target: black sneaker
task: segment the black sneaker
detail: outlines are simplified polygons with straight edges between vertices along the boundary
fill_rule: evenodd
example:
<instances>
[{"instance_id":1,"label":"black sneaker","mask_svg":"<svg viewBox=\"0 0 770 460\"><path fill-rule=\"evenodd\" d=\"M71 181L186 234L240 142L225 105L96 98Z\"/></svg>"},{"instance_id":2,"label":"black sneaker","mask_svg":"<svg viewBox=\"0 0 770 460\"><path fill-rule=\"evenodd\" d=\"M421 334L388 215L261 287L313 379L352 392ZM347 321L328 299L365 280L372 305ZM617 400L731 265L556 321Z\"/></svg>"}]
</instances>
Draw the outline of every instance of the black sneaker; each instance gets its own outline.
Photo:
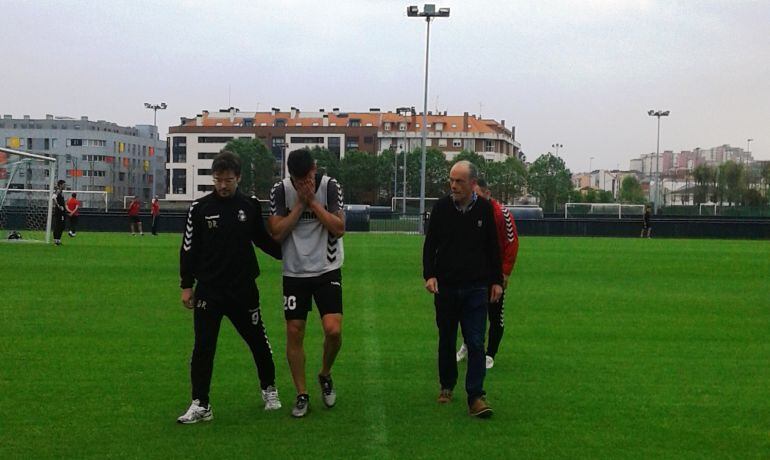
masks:
<instances>
[{"instance_id":1,"label":"black sneaker","mask_svg":"<svg viewBox=\"0 0 770 460\"><path fill-rule=\"evenodd\" d=\"M325 406L328 408L334 407L336 403L336 393L333 387L333 383L331 375L323 376L319 374L318 377L319 383L321 387L322 393L322 400Z\"/></svg>"},{"instance_id":2,"label":"black sneaker","mask_svg":"<svg viewBox=\"0 0 770 460\"><path fill-rule=\"evenodd\" d=\"M302 418L308 413L309 409L309 395L305 394L298 395L296 400L295 405L292 410L292 416L296 418Z\"/></svg>"}]
</instances>

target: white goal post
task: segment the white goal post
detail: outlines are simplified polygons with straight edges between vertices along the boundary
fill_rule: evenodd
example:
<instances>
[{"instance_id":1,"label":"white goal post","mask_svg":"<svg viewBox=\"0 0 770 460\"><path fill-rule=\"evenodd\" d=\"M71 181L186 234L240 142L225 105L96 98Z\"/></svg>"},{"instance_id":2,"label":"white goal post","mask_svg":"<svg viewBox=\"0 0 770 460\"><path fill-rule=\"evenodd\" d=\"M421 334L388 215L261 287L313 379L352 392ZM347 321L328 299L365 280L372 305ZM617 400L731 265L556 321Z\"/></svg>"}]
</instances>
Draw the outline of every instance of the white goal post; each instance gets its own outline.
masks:
<instances>
[{"instance_id":1,"label":"white goal post","mask_svg":"<svg viewBox=\"0 0 770 460\"><path fill-rule=\"evenodd\" d=\"M704 215L704 209L711 209L711 214L705 214L706 215L712 215L716 216L717 214L717 204L715 203L703 203L699 204L699 215Z\"/></svg>"},{"instance_id":2,"label":"white goal post","mask_svg":"<svg viewBox=\"0 0 770 460\"><path fill-rule=\"evenodd\" d=\"M0 234L1 241L41 241L50 242L53 210L51 203L57 171L55 158L33 154L0 146L0 230L9 235ZM20 238L8 239L12 236L20 236Z\"/></svg>"},{"instance_id":3,"label":"white goal post","mask_svg":"<svg viewBox=\"0 0 770 460\"><path fill-rule=\"evenodd\" d=\"M645 205L637 204L605 203L566 203L564 219L584 217L616 217L620 219L631 217L639 217L644 215Z\"/></svg>"},{"instance_id":4,"label":"white goal post","mask_svg":"<svg viewBox=\"0 0 770 460\"><path fill-rule=\"evenodd\" d=\"M406 212L407 209L415 209L419 210L420 197L405 197L397 196L391 198L391 210L394 212ZM438 198L433 198L425 197L425 211L430 212L433 206L438 200ZM419 211L414 212L419 214Z\"/></svg>"}]
</instances>

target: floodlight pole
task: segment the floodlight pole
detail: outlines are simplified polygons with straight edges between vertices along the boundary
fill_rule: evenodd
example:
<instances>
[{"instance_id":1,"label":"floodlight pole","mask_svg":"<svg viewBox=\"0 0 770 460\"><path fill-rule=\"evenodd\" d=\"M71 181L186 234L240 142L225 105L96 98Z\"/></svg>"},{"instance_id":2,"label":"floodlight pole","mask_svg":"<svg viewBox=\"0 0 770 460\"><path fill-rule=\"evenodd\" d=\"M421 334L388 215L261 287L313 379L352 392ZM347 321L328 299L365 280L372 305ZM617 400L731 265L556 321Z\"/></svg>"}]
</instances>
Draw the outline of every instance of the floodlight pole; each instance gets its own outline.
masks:
<instances>
[{"instance_id":1,"label":"floodlight pole","mask_svg":"<svg viewBox=\"0 0 770 460\"><path fill-rule=\"evenodd\" d=\"M424 234L425 202L426 162L427 121L428 76L429 74L429 54L430 32L430 22L433 17L449 17L450 12L450 8L439 8L437 12L435 4L425 4L422 12L419 12L418 6L408 6L407 11L407 17L425 17L427 26L426 43L425 74L424 89L424 106L422 120L422 139L420 197L420 203L419 210L420 216L418 226L418 230L420 234Z\"/></svg>"},{"instance_id":2,"label":"floodlight pole","mask_svg":"<svg viewBox=\"0 0 770 460\"><path fill-rule=\"evenodd\" d=\"M653 201L654 209L654 214L657 215L659 205L660 183L659 160L660 138L660 118L662 117L669 116L670 111L653 110L649 110L647 115L657 117L657 136L656 157L655 192L655 196Z\"/></svg>"},{"instance_id":3,"label":"floodlight pole","mask_svg":"<svg viewBox=\"0 0 770 460\"><path fill-rule=\"evenodd\" d=\"M159 104L144 103L145 108L153 110L154 114L154 119L153 123L154 131L152 139L153 139L153 154L151 164L152 162L152 198L156 197L156 183L157 169L156 164L157 148L157 144L156 140L158 139L159 135L157 127L157 111L167 109L167 105L164 101Z\"/></svg>"},{"instance_id":4,"label":"floodlight pole","mask_svg":"<svg viewBox=\"0 0 770 460\"><path fill-rule=\"evenodd\" d=\"M552 148L556 149L555 150L555 154L557 158L559 155L558 151L560 150L558 149L563 147L563 144L555 143L556 144L552 144Z\"/></svg>"},{"instance_id":5,"label":"floodlight pole","mask_svg":"<svg viewBox=\"0 0 770 460\"><path fill-rule=\"evenodd\" d=\"M750 143L754 140L753 138L749 138L748 140L747 138L747 148L746 152L744 156L744 161L747 168L748 168L749 161Z\"/></svg>"},{"instance_id":6,"label":"floodlight pole","mask_svg":"<svg viewBox=\"0 0 770 460\"><path fill-rule=\"evenodd\" d=\"M413 110L413 108L405 107L398 107L395 112L403 117L404 129L404 142L402 146L403 161L402 202L402 212L405 216L406 212L406 196L407 166L407 154L408 150L407 145L407 121L406 114Z\"/></svg>"}]
</instances>

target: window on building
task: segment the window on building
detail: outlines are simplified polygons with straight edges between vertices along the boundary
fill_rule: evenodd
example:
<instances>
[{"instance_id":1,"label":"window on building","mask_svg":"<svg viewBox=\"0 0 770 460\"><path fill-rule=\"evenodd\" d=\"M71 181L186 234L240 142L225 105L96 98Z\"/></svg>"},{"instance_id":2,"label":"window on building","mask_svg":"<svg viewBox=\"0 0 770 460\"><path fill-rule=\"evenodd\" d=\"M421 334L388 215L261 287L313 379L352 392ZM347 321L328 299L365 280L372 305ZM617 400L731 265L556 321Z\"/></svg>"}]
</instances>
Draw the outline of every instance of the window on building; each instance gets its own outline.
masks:
<instances>
[{"instance_id":1,"label":"window on building","mask_svg":"<svg viewBox=\"0 0 770 460\"><path fill-rule=\"evenodd\" d=\"M443 123L437 122L439 123L435 123L435 130L438 131L442 131L443 129Z\"/></svg>"},{"instance_id":2,"label":"window on building","mask_svg":"<svg viewBox=\"0 0 770 460\"><path fill-rule=\"evenodd\" d=\"M126 178L126 173L124 172L119 172L119 181L124 181Z\"/></svg>"},{"instance_id":3,"label":"window on building","mask_svg":"<svg viewBox=\"0 0 770 460\"><path fill-rule=\"evenodd\" d=\"M349 126L352 127L360 127L361 125L361 120L359 119L350 119L349 122Z\"/></svg>"},{"instance_id":4,"label":"window on building","mask_svg":"<svg viewBox=\"0 0 770 460\"><path fill-rule=\"evenodd\" d=\"M341 155L341 137L337 136L330 136L327 141L328 145L328 149L331 154L335 155L338 160Z\"/></svg>"},{"instance_id":5,"label":"window on building","mask_svg":"<svg viewBox=\"0 0 770 460\"><path fill-rule=\"evenodd\" d=\"M274 123L274 126L277 127L285 127L286 125L286 119L276 119Z\"/></svg>"},{"instance_id":6,"label":"window on building","mask_svg":"<svg viewBox=\"0 0 770 460\"><path fill-rule=\"evenodd\" d=\"M446 147L447 145L447 139L443 138L440 138L438 141L438 146L441 147Z\"/></svg>"},{"instance_id":7,"label":"window on building","mask_svg":"<svg viewBox=\"0 0 770 460\"><path fill-rule=\"evenodd\" d=\"M180 136L175 136L172 140L172 158L174 163L186 163L186 137Z\"/></svg>"},{"instance_id":8,"label":"window on building","mask_svg":"<svg viewBox=\"0 0 770 460\"><path fill-rule=\"evenodd\" d=\"M407 126L406 123L399 123L399 131L406 131Z\"/></svg>"},{"instance_id":9,"label":"window on building","mask_svg":"<svg viewBox=\"0 0 770 460\"><path fill-rule=\"evenodd\" d=\"M218 154L218 152L199 152L198 155L198 159L201 160L213 160Z\"/></svg>"},{"instance_id":10,"label":"window on building","mask_svg":"<svg viewBox=\"0 0 770 460\"><path fill-rule=\"evenodd\" d=\"M459 139L454 139L453 142L453 147L458 148L460 148L462 145L462 141Z\"/></svg>"},{"instance_id":11,"label":"window on building","mask_svg":"<svg viewBox=\"0 0 770 460\"><path fill-rule=\"evenodd\" d=\"M177 194L187 194L186 173L186 169L173 169L172 180L172 191Z\"/></svg>"},{"instance_id":12,"label":"window on building","mask_svg":"<svg viewBox=\"0 0 770 460\"><path fill-rule=\"evenodd\" d=\"M352 137L347 137L346 142L346 149L357 149L359 146L359 139L356 135Z\"/></svg>"},{"instance_id":13,"label":"window on building","mask_svg":"<svg viewBox=\"0 0 770 460\"><path fill-rule=\"evenodd\" d=\"M324 137L291 137L289 141L293 144L324 144Z\"/></svg>"},{"instance_id":14,"label":"window on building","mask_svg":"<svg viewBox=\"0 0 770 460\"><path fill-rule=\"evenodd\" d=\"M205 176L213 174L211 169L203 168L199 168L197 171L197 175L200 176Z\"/></svg>"},{"instance_id":15,"label":"window on building","mask_svg":"<svg viewBox=\"0 0 770 460\"><path fill-rule=\"evenodd\" d=\"M492 140L485 140L485 152L493 152L494 150L494 144Z\"/></svg>"},{"instance_id":16,"label":"window on building","mask_svg":"<svg viewBox=\"0 0 770 460\"><path fill-rule=\"evenodd\" d=\"M385 123L384 124L384 130L386 131L390 131L391 129L391 123L387 122Z\"/></svg>"},{"instance_id":17,"label":"window on building","mask_svg":"<svg viewBox=\"0 0 770 460\"><path fill-rule=\"evenodd\" d=\"M214 191L214 185L199 184L198 186L197 184L197 190L200 192L210 192Z\"/></svg>"},{"instance_id":18,"label":"window on building","mask_svg":"<svg viewBox=\"0 0 770 460\"><path fill-rule=\"evenodd\" d=\"M432 140L431 138L427 138L426 141L426 146L432 146Z\"/></svg>"},{"instance_id":19,"label":"window on building","mask_svg":"<svg viewBox=\"0 0 770 460\"><path fill-rule=\"evenodd\" d=\"M233 136L198 136L198 143L226 143L233 140Z\"/></svg>"},{"instance_id":20,"label":"window on building","mask_svg":"<svg viewBox=\"0 0 770 460\"><path fill-rule=\"evenodd\" d=\"M372 144L373 142L373 137L371 136L365 136L364 139L364 144Z\"/></svg>"},{"instance_id":21,"label":"window on building","mask_svg":"<svg viewBox=\"0 0 770 460\"><path fill-rule=\"evenodd\" d=\"M50 150L50 139L46 138L44 140L44 150Z\"/></svg>"}]
</instances>

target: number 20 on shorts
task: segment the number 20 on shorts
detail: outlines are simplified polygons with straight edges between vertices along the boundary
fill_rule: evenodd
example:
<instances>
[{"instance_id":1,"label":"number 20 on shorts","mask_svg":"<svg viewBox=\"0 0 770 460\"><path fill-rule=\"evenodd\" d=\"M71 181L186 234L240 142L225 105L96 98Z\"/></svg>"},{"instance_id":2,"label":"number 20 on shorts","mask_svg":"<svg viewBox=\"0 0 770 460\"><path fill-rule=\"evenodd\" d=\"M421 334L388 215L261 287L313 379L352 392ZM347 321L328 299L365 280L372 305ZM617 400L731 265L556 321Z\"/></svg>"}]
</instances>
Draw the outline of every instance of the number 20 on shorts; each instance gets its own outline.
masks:
<instances>
[{"instance_id":1,"label":"number 20 on shorts","mask_svg":"<svg viewBox=\"0 0 770 460\"><path fill-rule=\"evenodd\" d=\"M284 310L295 310L296 308L296 296L283 296Z\"/></svg>"}]
</instances>

